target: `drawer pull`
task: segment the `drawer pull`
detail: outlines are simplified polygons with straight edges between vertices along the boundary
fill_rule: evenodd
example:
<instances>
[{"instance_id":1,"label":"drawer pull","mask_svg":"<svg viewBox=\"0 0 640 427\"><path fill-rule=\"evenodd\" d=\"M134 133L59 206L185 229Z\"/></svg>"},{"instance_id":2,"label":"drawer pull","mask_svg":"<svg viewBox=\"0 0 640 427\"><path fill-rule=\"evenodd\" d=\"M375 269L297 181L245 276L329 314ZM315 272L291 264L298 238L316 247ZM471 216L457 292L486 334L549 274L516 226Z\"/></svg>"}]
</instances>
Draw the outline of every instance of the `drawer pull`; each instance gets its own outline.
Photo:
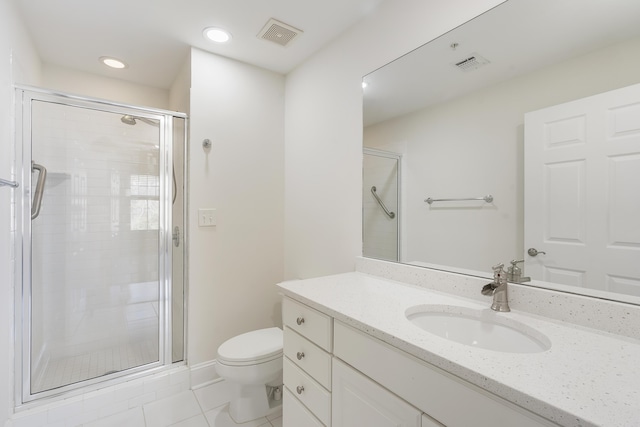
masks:
<instances>
[{"instance_id":1,"label":"drawer pull","mask_svg":"<svg viewBox=\"0 0 640 427\"><path fill-rule=\"evenodd\" d=\"M296 319L296 323L299 325L300 325L304 324L305 320L303 317L299 317Z\"/></svg>"},{"instance_id":2,"label":"drawer pull","mask_svg":"<svg viewBox=\"0 0 640 427\"><path fill-rule=\"evenodd\" d=\"M303 386L297 386L296 390L299 395L303 394L304 388Z\"/></svg>"},{"instance_id":3,"label":"drawer pull","mask_svg":"<svg viewBox=\"0 0 640 427\"><path fill-rule=\"evenodd\" d=\"M305 356L304 352L297 352L296 356L298 360L302 360Z\"/></svg>"}]
</instances>

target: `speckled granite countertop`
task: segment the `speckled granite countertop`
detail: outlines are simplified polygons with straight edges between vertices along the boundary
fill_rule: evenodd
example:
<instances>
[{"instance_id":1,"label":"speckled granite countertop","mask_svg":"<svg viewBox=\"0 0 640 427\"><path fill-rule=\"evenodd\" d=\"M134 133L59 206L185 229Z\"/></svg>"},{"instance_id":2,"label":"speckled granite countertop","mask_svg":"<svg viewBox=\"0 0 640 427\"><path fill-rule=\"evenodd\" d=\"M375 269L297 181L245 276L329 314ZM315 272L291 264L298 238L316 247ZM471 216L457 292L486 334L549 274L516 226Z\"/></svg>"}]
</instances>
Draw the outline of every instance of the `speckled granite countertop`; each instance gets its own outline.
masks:
<instances>
[{"instance_id":1,"label":"speckled granite countertop","mask_svg":"<svg viewBox=\"0 0 640 427\"><path fill-rule=\"evenodd\" d=\"M640 341L515 310L498 314L523 323L545 335L551 341L552 347L545 352L524 354L504 353L472 347L450 341L424 331L406 319L405 312L409 307L424 304L451 305L489 311L490 298L483 304L473 300L356 272L311 279L285 282L278 285L282 294L293 298L444 370L563 426L640 426Z\"/></svg>"}]
</instances>

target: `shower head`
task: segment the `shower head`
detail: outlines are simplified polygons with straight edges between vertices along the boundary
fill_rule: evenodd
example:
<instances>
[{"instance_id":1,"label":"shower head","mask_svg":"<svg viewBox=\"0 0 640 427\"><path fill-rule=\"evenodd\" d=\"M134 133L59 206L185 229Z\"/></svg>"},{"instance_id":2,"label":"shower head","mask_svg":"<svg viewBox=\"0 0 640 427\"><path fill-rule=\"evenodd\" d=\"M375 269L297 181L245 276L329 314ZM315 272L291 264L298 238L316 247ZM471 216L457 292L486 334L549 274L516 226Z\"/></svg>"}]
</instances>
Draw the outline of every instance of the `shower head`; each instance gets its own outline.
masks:
<instances>
[{"instance_id":1,"label":"shower head","mask_svg":"<svg viewBox=\"0 0 640 427\"><path fill-rule=\"evenodd\" d=\"M127 115L125 115L121 117L121 121L126 124L129 125L136 125L138 119L139 120L149 125L159 127L159 121L157 120L149 119L142 117Z\"/></svg>"},{"instance_id":2,"label":"shower head","mask_svg":"<svg viewBox=\"0 0 640 427\"><path fill-rule=\"evenodd\" d=\"M134 125L136 124L136 120L133 116L129 115L123 115L121 119L122 122L128 125Z\"/></svg>"}]
</instances>

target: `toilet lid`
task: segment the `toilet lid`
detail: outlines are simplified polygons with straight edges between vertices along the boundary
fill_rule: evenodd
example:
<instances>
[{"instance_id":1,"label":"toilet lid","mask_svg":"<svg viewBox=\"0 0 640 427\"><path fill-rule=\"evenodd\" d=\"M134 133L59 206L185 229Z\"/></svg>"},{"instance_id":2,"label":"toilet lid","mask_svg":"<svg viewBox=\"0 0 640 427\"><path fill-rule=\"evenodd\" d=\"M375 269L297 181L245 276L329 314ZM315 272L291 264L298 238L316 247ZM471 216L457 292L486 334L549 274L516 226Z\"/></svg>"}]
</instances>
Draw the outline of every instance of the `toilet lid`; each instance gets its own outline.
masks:
<instances>
[{"instance_id":1,"label":"toilet lid","mask_svg":"<svg viewBox=\"0 0 640 427\"><path fill-rule=\"evenodd\" d=\"M282 352L283 344L283 334L280 328L275 327L248 332L234 337L224 342L218 349L218 359L229 362L247 362L254 361L259 362L279 356Z\"/></svg>"}]
</instances>

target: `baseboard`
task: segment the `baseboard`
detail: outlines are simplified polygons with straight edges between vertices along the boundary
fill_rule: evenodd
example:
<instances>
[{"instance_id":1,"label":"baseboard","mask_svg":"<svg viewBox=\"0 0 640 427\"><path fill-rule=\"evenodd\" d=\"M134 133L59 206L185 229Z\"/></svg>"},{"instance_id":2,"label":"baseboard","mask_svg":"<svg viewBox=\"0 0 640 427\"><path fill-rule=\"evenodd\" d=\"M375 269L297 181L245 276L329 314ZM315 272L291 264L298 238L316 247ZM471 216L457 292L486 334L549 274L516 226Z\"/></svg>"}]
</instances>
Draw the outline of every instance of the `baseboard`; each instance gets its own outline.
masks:
<instances>
[{"instance_id":1,"label":"baseboard","mask_svg":"<svg viewBox=\"0 0 640 427\"><path fill-rule=\"evenodd\" d=\"M195 390L196 389L210 385L224 380L218 375L215 367L217 362L215 359L190 366L190 370L191 388Z\"/></svg>"}]
</instances>

